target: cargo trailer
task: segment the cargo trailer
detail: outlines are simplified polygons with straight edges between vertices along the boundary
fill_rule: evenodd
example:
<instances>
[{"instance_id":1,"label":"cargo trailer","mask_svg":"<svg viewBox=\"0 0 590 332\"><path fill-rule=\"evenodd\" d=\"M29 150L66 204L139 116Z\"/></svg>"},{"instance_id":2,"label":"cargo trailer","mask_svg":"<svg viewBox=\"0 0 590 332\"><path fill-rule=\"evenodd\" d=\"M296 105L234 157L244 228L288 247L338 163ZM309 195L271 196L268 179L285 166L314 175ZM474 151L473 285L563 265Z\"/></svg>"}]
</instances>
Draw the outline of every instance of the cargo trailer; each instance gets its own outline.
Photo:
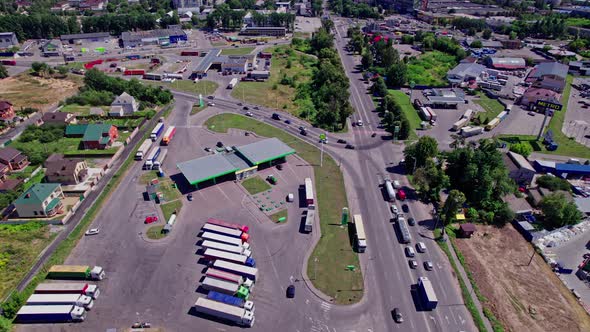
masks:
<instances>
[{"instance_id":1,"label":"cargo trailer","mask_svg":"<svg viewBox=\"0 0 590 332\"><path fill-rule=\"evenodd\" d=\"M245 233L248 233L249 229L249 227L248 226L235 223L232 223L212 218L208 218L207 223L219 226L240 230Z\"/></svg>"},{"instance_id":2,"label":"cargo trailer","mask_svg":"<svg viewBox=\"0 0 590 332\"><path fill-rule=\"evenodd\" d=\"M225 271L242 276L242 277L247 278L255 282L257 277L258 272L257 268L251 267L222 260L218 259L213 262L212 266L213 268Z\"/></svg>"},{"instance_id":3,"label":"cargo trailer","mask_svg":"<svg viewBox=\"0 0 590 332\"><path fill-rule=\"evenodd\" d=\"M215 225L206 223L201 229L205 232L209 232L241 239L243 242L247 242L249 237L247 233L245 233L240 230L236 229L232 229L225 227Z\"/></svg>"},{"instance_id":4,"label":"cargo trailer","mask_svg":"<svg viewBox=\"0 0 590 332\"><path fill-rule=\"evenodd\" d=\"M104 279L105 273L102 267L98 266L93 267L84 265L54 265L49 269L47 277L53 279L82 279L100 280Z\"/></svg>"},{"instance_id":5,"label":"cargo trailer","mask_svg":"<svg viewBox=\"0 0 590 332\"><path fill-rule=\"evenodd\" d=\"M74 322L80 322L85 320L86 316L86 310L82 307L70 305L53 305L39 306L37 305L33 306L25 305L17 312L15 321L21 323L51 323Z\"/></svg>"},{"instance_id":6,"label":"cargo trailer","mask_svg":"<svg viewBox=\"0 0 590 332\"><path fill-rule=\"evenodd\" d=\"M198 298L194 306L196 312L232 322L241 326L252 327L254 323L255 319L254 313L248 310L234 306L219 302L204 298Z\"/></svg>"},{"instance_id":7,"label":"cargo trailer","mask_svg":"<svg viewBox=\"0 0 590 332\"><path fill-rule=\"evenodd\" d=\"M146 139L140 146L137 151L135 155L135 160L143 160L143 158L147 155L150 148L153 142L152 143L151 139Z\"/></svg>"},{"instance_id":8,"label":"cargo trailer","mask_svg":"<svg viewBox=\"0 0 590 332\"><path fill-rule=\"evenodd\" d=\"M246 309L254 313L255 309L253 301L247 301L243 299L233 296L214 291L208 291L207 298L211 300Z\"/></svg>"},{"instance_id":9,"label":"cargo trailer","mask_svg":"<svg viewBox=\"0 0 590 332\"><path fill-rule=\"evenodd\" d=\"M236 283L249 289L253 289L253 281L247 278L242 277L242 276L221 270L216 269L212 268L208 268L205 274L208 277L214 278Z\"/></svg>"},{"instance_id":10,"label":"cargo trailer","mask_svg":"<svg viewBox=\"0 0 590 332\"><path fill-rule=\"evenodd\" d=\"M240 246L246 249L249 249L250 247L249 243L245 242L238 238L222 235L215 233L207 232L203 232L200 237L205 240L209 240L219 242L236 246Z\"/></svg>"},{"instance_id":11,"label":"cargo trailer","mask_svg":"<svg viewBox=\"0 0 590 332\"><path fill-rule=\"evenodd\" d=\"M205 249L203 254L206 259L211 260L215 260L219 259L228 261L236 263L243 264L250 267L255 267L256 263L254 259L250 257L243 255L230 253L219 250L211 249Z\"/></svg>"},{"instance_id":12,"label":"cargo trailer","mask_svg":"<svg viewBox=\"0 0 590 332\"><path fill-rule=\"evenodd\" d=\"M89 310L93 307L94 303L93 299L89 296L78 294L32 294L26 301L26 305L72 305L76 306L83 307L87 310Z\"/></svg>"},{"instance_id":13,"label":"cargo trailer","mask_svg":"<svg viewBox=\"0 0 590 332\"><path fill-rule=\"evenodd\" d=\"M97 285L93 284L83 283L40 283L35 289L34 293L39 294L79 294L88 296L94 299L98 298L100 294L100 290Z\"/></svg>"}]
</instances>

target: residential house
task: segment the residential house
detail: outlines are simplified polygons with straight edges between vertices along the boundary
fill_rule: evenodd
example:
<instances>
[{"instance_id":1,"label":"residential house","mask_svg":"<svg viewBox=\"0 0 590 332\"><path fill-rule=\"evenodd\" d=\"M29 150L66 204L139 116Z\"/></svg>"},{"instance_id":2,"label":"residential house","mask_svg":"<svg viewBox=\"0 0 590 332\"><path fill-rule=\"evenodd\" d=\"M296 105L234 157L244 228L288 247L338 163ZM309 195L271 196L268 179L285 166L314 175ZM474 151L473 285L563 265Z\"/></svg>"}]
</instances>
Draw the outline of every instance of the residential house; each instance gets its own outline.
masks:
<instances>
[{"instance_id":1,"label":"residential house","mask_svg":"<svg viewBox=\"0 0 590 332\"><path fill-rule=\"evenodd\" d=\"M118 136L118 130L114 125L108 124L78 124L74 125L67 125L65 135L67 137L82 137L82 145L84 149L104 149L112 145Z\"/></svg>"},{"instance_id":2,"label":"residential house","mask_svg":"<svg viewBox=\"0 0 590 332\"><path fill-rule=\"evenodd\" d=\"M0 148L0 163L8 166L10 170L19 170L25 168L29 163L27 156L23 154L20 151L10 147Z\"/></svg>"},{"instance_id":3,"label":"residential house","mask_svg":"<svg viewBox=\"0 0 590 332\"><path fill-rule=\"evenodd\" d=\"M447 73L447 79L450 83L457 84L468 81L475 80L486 70L485 66L475 63L459 63L458 65Z\"/></svg>"},{"instance_id":4,"label":"residential house","mask_svg":"<svg viewBox=\"0 0 590 332\"><path fill-rule=\"evenodd\" d=\"M15 33L13 32L0 32L0 49L5 49L13 47L18 45L18 40Z\"/></svg>"},{"instance_id":5,"label":"residential house","mask_svg":"<svg viewBox=\"0 0 590 332\"><path fill-rule=\"evenodd\" d=\"M19 179L11 179L6 176L9 172L9 166L4 164L0 164L0 192L2 192L10 190L14 190L22 181Z\"/></svg>"},{"instance_id":6,"label":"residential house","mask_svg":"<svg viewBox=\"0 0 590 332\"><path fill-rule=\"evenodd\" d=\"M46 181L53 183L58 183L65 185L77 184L83 181L88 174L88 165L83 159L64 158L64 156L60 154L53 154L45 161L44 165L46 168Z\"/></svg>"},{"instance_id":7,"label":"residential house","mask_svg":"<svg viewBox=\"0 0 590 332\"><path fill-rule=\"evenodd\" d=\"M532 181L533 178L536 173L535 169L533 167L523 156L510 151L503 155L503 159L504 163L507 168L509 173L509 177L514 180L518 184L522 184L529 185Z\"/></svg>"},{"instance_id":8,"label":"residential house","mask_svg":"<svg viewBox=\"0 0 590 332\"><path fill-rule=\"evenodd\" d=\"M26 191L17 199L13 203L17 212L19 217L23 218L46 217L51 217L64 212L64 207L60 199L64 197L60 184L56 183L37 183L31 187Z\"/></svg>"},{"instance_id":9,"label":"residential house","mask_svg":"<svg viewBox=\"0 0 590 332\"><path fill-rule=\"evenodd\" d=\"M558 92L543 88L532 87L528 88L520 99L520 104L527 107L531 109L535 106L537 101L540 100L552 102L559 104L560 102L561 96Z\"/></svg>"},{"instance_id":10,"label":"residential house","mask_svg":"<svg viewBox=\"0 0 590 332\"><path fill-rule=\"evenodd\" d=\"M553 90L561 93L565 87L567 74L568 74L568 66L557 62L546 62L536 65L531 71L525 80L525 82L533 83L531 86Z\"/></svg>"},{"instance_id":11,"label":"residential house","mask_svg":"<svg viewBox=\"0 0 590 332\"><path fill-rule=\"evenodd\" d=\"M61 112L49 112L43 114L42 119L43 123L48 124L60 125L69 124L75 124L76 122L76 118L74 114L73 113Z\"/></svg>"},{"instance_id":12,"label":"residential house","mask_svg":"<svg viewBox=\"0 0 590 332\"><path fill-rule=\"evenodd\" d=\"M10 121L15 117L15 113L13 105L10 102L6 101L0 101L0 119L3 121Z\"/></svg>"},{"instance_id":13,"label":"residential house","mask_svg":"<svg viewBox=\"0 0 590 332\"><path fill-rule=\"evenodd\" d=\"M138 111L139 106L137 102L134 97L125 92L124 92L114 100L111 104L111 110L108 115L115 116L132 115Z\"/></svg>"}]
</instances>

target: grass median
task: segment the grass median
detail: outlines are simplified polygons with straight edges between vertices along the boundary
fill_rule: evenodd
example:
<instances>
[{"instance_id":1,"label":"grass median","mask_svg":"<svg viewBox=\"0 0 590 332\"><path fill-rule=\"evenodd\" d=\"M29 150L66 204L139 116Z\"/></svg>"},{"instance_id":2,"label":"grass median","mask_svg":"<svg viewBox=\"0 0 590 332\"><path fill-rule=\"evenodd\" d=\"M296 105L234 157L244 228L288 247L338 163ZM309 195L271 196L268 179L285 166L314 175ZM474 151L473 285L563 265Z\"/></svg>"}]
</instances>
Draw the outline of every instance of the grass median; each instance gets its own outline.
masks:
<instances>
[{"instance_id":1,"label":"grass median","mask_svg":"<svg viewBox=\"0 0 590 332\"><path fill-rule=\"evenodd\" d=\"M394 98L402 110L408 120L410 124L410 134L407 140L417 140L418 138L416 131L417 129L421 128L421 124L422 120L419 115L417 111L414 107L411 102L410 97L400 90L389 90L389 92Z\"/></svg>"},{"instance_id":2,"label":"grass median","mask_svg":"<svg viewBox=\"0 0 590 332\"><path fill-rule=\"evenodd\" d=\"M242 129L253 132L261 136L278 138L295 150L299 156L313 166L322 236L309 259L307 269L307 273L315 287L334 299L334 303L349 304L357 302L361 299L364 291L362 274L359 267L353 272L346 269L347 265L359 266L358 255L353 251L347 228L340 226L340 221L342 208L348 206L342 173L334 160L328 155L324 155L323 167L320 167L320 151L315 147L279 129L244 116L232 114L221 114L208 119L205 124L211 130L224 133L230 128Z\"/></svg>"},{"instance_id":3,"label":"grass median","mask_svg":"<svg viewBox=\"0 0 590 332\"><path fill-rule=\"evenodd\" d=\"M240 48L230 48L222 49L221 54L222 55L246 55L251 53L254 49L254 47L242 47Z\"/></svg>"},{"instance_id":4,"label":"grass median","mask_svg":"<svg viewBox=\"0 0 590 332\"><path fill-rule=\"evenodd\" d=\"M240 184L252 195L254 195L261 192L271 189L271 187L266 181L262 179L258 176L255 176L245 180Z\"/></svg>"}]
</instances>

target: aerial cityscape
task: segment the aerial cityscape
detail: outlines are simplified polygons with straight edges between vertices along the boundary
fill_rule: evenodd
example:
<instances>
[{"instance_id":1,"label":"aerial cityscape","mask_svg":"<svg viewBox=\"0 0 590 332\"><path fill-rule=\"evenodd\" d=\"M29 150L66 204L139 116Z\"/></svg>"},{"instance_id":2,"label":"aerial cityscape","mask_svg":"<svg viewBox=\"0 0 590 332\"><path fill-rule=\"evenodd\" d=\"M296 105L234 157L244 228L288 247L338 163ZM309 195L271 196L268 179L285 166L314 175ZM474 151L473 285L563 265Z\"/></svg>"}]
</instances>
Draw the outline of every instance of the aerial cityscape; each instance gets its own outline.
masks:
<instances>
[{"instance_id":1,"label":"aerial cityscape","mask_svg":"<svg viewBox=\"0 0 590 332\"><path fill-rule=\"evenodd\" d=\"M0 332L19 331L250 331L337 332L415 331L419 332L590 331L590 4L584 0L292 0L0 0Z\"/></svg>"}]
</instances>

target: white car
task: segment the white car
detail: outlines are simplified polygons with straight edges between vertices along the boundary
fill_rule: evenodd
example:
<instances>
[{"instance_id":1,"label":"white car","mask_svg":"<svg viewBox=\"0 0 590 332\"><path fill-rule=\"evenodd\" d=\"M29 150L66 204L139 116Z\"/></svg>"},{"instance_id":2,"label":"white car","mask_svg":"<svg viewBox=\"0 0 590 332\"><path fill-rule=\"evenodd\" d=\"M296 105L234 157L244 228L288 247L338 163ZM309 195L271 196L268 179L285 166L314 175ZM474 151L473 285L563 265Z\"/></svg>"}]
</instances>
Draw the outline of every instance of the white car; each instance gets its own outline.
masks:
<instances>
[{"instance_id":1,"label":"white car","mask_svg":"<svg viewBox=\"0 0 590 332\"><path fill-rule=\"evenodd\" d=\"M392 204L391 207L391 211L397 215L399 213L398 210L397 206L394 204Z\"/></svg>"},{"instance_id":2,"label":"white car","mask_svg":"<svg viewBox=\"0 0 590 332\"><path fill-rule=\"evenodd\" d=\"M357 122L357 126L361 127L362 125L363 127L363 121L362 120L358 120Z\"/></svg>"},{"instance_id":3,"label":"white car","mask_svg":"<svg viewBox=\"0 0 590 332\"><path fill-rule=\"evenodd\" d=\"M245 115L249 117L252 117L253 115L253 113L251 112L246 112Z\"/></svg>"},{"instance_id":4,"label":"white car","mask_svg":"<svg viewBox=\"0 0 590 332\"><path fill-rule=\"evenodd\" d=\"M100 232L98 228L91 228L93 229L88 229L85 233L86 236L95 235L100 233L98 232Z\"/></svg>"},{"instance_id":5,"label":"white car","mask_svg":"<svg viewBox=\"0 0 590 332\"><path fill-rule=\"evenodd\" d=\"M210 103L209 101L208 106L215 106L215 104L211 102Z\"/></svg>"}]
</instances>

